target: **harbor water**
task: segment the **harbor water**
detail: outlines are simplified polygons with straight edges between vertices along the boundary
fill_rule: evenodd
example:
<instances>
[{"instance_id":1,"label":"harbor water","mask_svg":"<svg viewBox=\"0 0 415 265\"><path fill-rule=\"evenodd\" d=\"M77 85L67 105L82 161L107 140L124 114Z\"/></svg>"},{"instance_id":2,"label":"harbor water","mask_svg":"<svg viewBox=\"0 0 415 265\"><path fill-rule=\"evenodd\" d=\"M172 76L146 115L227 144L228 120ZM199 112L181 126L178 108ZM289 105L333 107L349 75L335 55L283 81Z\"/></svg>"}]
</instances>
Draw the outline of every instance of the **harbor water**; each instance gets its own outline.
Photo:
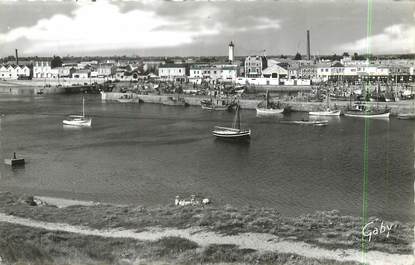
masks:
<instances>
[{"instance_id":1,"label":"harbor water","mask_svg":"<svg viewBox=\"0 0 415 265\"><path fill-rule=\"evenodd\" d=\"M82 95L39 96L31 97L0 95L0 159L10 158L14 152L26 159L26 166L13 168L4 164L0 166L0 191L24 192L28 194L115 203L151 206L171 203L176 195L200 194L218 204L229 204L237 206L272 207L287 215L298 215L316 211L337 209L343 213L358 216L362 214L363 194L367 193L368 215L391 220L409 221L414 219L414 121L388 120L366 120L357 118L339 117L328 118L330 123L325 127L301 126L278 123L280 119L299 119L308 115L304 113L296 113L274 118L257 118L254 110L241 110L242 124L253 131L250 143L223 142L212 138L211 129L216 125L231 125L234 113L205 111L198 107L179 107L156 104L127 104L102 102L99 95L87 95L85 109L92 118L92 128L63 128L62 121L66 115L82 113ZM367 187L364 187L364 157L366 149L368 157ZM368 134L367 150L364 143L365 128Z\"/></svg>"}]
</instances>

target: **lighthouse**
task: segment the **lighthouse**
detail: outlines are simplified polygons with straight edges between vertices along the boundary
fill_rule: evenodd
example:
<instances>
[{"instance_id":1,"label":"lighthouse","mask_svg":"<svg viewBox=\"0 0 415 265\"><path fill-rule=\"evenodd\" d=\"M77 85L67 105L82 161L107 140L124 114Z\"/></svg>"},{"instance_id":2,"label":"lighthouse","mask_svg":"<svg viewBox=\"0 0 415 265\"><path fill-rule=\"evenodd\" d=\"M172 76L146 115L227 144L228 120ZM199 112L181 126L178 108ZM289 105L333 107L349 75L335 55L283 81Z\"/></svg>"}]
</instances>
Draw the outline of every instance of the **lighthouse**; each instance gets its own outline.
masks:
<instances>
[{"instance_id":1,"label":"lighthouse","mask_svg":"<svg viewBox=\"0 0 415 265\"><path fill-rule=\"evenodd\" d=\"M228 58L231 63L234 61L234 45L232 41L229 43L229 47Z\"/></svg>"}]
</instances>

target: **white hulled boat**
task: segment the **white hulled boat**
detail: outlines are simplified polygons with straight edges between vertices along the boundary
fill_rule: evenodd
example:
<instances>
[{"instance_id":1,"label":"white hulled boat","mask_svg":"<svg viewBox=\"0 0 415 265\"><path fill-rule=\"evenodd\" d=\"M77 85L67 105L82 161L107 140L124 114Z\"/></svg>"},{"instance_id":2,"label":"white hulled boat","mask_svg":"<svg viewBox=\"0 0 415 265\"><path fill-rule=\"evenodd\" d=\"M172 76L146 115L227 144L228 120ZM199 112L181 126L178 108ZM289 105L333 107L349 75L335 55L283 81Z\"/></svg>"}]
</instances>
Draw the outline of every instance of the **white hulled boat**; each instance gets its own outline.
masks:
<instances>
[{"instance_id":1,"label":"white hulled boat","mask_svg":"<svg viewBox=\"0 0 415 265\"><path fill-rule=\"evenodd\" d=\"M82 115L69 115L67 119L63 120L63 124L65 125L83 127L90 127L92 122L92 118L88 117L85 116L85 110L84 105L85 101L83 96L82 105Z\"/></svg>"},{"instance_id":2,"label":"white hulled boat","mask_svg":"<svg viewBox=\"0 0 415 265\"><path fill-rule=\"evenodd\" d=\"M245 139L250 138L251 130L249 129L241 129L240 122L240 110L239 103L236 107L236 111L234 120L232 126L233 127L227 127L215 126L213 132L212 130L213 135L217 137L217 138L228 139Z\"/></svg>"},{"instance_id":3,"label":"white hulled boat","mask_svg":"<svg viewBox=\"0 0 415 265\"><path fill-rule=\"evenodd\" d=\"M341 115L341 111L339 110L331 109L330 106L330 93L328 89L327 91L327 106L326 110L318 111L313 111L309 112L309 115L314 116L339 116Z\"/></svg>"},{"instance_id":4,"label":"white hulled boat","mask_svg":"<svg viewBox=\"0 0 415 265\"><path fill-rule=\"evenodd\" d=\"M363 104L355 104L354 107L349 107L344 113L345 116L351 117L372 118L389 118L390 114L390 109L387 108L383 109L379 109L378 107L370 108Z\"/></svg>"},{"instance_id":5,"label":"white hulled boat","mask_svg":"<svg viewBox=\"0 0 415 265\"><path fill-rule=\"evenodd\" d=\"M280 114L284 112L284 108L282 108L278 102L277 105L269 103L269 92L267 89L266 95L265 106L261 106L262 102L261 104L260 102L256 108L256 112L258 116L266 116Z\"/></svg>"}]
</instances>

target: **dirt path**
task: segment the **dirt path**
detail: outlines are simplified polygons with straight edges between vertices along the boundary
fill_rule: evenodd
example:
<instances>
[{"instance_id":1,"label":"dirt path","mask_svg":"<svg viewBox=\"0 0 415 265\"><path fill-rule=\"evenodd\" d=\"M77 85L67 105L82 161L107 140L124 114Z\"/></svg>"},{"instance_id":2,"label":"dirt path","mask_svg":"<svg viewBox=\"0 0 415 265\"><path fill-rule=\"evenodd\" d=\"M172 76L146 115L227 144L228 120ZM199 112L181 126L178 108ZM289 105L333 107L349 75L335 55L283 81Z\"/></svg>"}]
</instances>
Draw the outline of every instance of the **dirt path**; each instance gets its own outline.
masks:
<instances>
[{"instance_id":1,"label":"dirt path","mask_svg":"<svg viewBox=\"0 0 415 265\"><path fill-rule=\"evenodd\" d=\"M377 251L369 251L363 259L361 252L352 249L346 250L329 250L312 246L305 243L282 240L276 236L268 234L254 233L246 233L230 236L224 236L216 233L194 228L190 229L176 229L170 228L166 229L156 228L151 228L143 232L136 232L132 230L109 229L103 230L98 230L83 226L75 226L62 223L54 223L38 221L31 219L17 217L0 213L0 222L4 222L53 231L58 231L111 238L129 238L144 241L154 241L166 236L176 236L188 239L195 242L201 246L206 246L212 244L234 244L242 248L248 248L260 251L275 251L283 253L293 253L310 258L331 259L339 261L347 261L364 262L368 264L379 265L410 265L414 264L414 255L408 255L390 254Z\"/></svg>"}]
</instances>

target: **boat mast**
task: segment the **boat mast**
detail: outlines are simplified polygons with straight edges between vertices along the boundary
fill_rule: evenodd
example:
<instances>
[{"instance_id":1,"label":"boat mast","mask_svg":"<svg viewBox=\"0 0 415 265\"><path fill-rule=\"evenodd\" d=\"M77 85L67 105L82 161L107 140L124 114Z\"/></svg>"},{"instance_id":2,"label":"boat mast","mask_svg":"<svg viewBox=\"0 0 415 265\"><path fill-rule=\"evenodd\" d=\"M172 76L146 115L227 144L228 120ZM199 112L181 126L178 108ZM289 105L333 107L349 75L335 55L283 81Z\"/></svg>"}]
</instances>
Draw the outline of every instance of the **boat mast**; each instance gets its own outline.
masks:
<instances>
[{"instance_id":1,"label":"boat mast","mask_svg":"<svg viewBox=\"0 0 415 265\"><path fill-rule=\"evenodd\" d=\"M83 109L82 116L85 117L85 110L84 106L85 100L83 96Z\"/></svg>"},{"instance_id":2,"label":"boat mast","mask_svg":"<svg viewBox=\"0 0 415 265\"><path fill-rule=\"evenodd\" d=\"M269 91L267 88L266 95L266 109L268 109L269 101Z\"/></svg>"}]
</instances>

